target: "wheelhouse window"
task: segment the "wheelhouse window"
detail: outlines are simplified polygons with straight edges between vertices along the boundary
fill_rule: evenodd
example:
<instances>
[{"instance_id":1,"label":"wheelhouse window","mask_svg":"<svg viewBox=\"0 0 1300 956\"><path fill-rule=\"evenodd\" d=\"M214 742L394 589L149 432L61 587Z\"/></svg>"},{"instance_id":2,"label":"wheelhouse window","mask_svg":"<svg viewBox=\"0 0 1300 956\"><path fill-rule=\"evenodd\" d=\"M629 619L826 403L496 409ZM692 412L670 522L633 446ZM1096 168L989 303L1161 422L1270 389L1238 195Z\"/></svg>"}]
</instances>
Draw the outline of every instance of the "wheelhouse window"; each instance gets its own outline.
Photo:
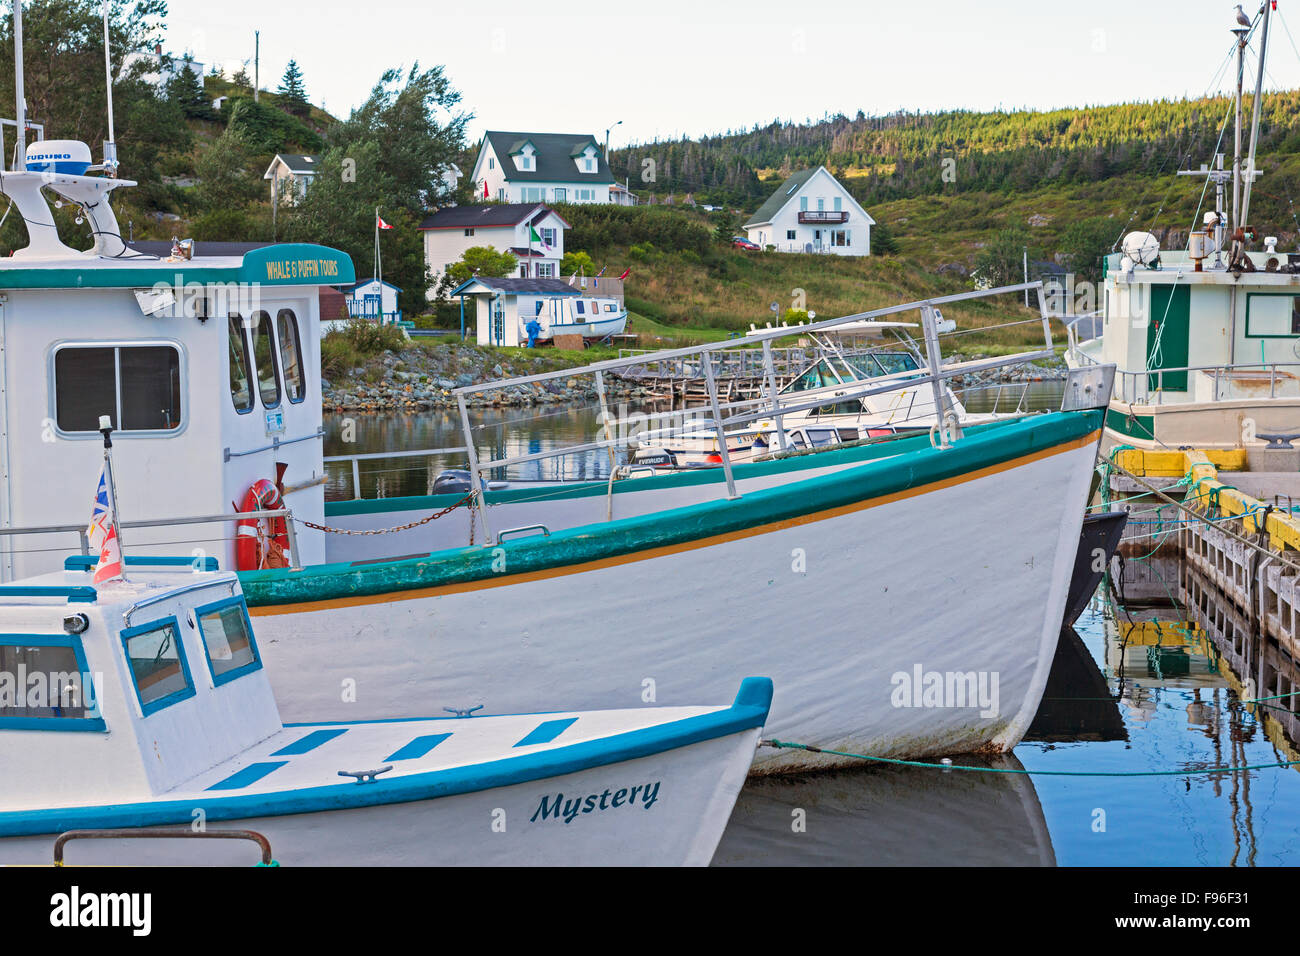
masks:
<instances>
[{"instance_id":1,"label":"wheelhouse window","mask_svg":"<svg viewBox=\"0 0 1300 956\"><path fill-rule=\"evenodd\" d=\"M79 637L67 635L20 635L0 634L0 729L73 731L106 729L99 711L93 679L89 672Z\"/></svg>"},{"instance_id":2,"label":"wheelhouse window","mask_svg":"<svg viewBox=\"0 0 1300 956\"><path fill-rule=\"evenodd\" d=\"M241 414L251 411L254 401L251 389L252 371L249 350L242 319L237 315L230 315L229 320L229 371L231 396L235 410Z\"/></svg>"},{"instance_id":3,"label":"wheelhouse window","mask_svg":"<svg viewBox=\"0 0 1300 956\"><path fill-rule=\"evenodd\" d=\"M205 648L209 668L214 684L219 685L260 668L261 664L244 601L240 598L231 598L196 608L196 616Z\"/></svg>"},{"instance_id":4,"label":"wheelhouse window","mask_svg":"<svg viewBox=\"0 0 1300 956\"><path fill-rule=\"evenodd\" d=\"M799 377L784 388L782 392L795 392L816 389L841 384L823 359L816 363Z\"/></svg>"},{"instance_id":5,"label":"wheelhouse window","mask_svg":"<svg viewBox=\"0 0 1300 956\"><path fill-rule=\"evenodd\" d=\"M288 309L281 309L277 316L277 326L279 337L279 356L283 373L286 396L291 403L300 403L305 397L306 389L298 322L293 311Z\"/></svg>"},{"instance_id":6,"label":"wheelhouse window","mask_svg":"<svg viewBox=\"0 0 1300 956\"><path fill-rule=\"evenodd\" d=\"M193 696L195 692L180 640L180 627L175 617L123 630L122 641L128 665L143 713L147 716L172 704Z\"/></svg>"},{"instance_id":7,"label":"wheelhouse window","mask_svg":"<svg viewBox=\"0 0 1300 956\"><path fill-rule=\"evenodd\" d=\"M172 344L120 346L60 346L54 355L55 420L62 432L98 432L100 415L109 415L117 429L124 432L170 431L180 427L182 420L179 349Z\"/></svg>"},{"instance_id":8,"label":"wheelhouse window","mask_svg":"<svg viewBox=\"0 0 1300 956\"><path fill-rule=\"evenodd\" d=\"M259 391L262 403L266 408L277 408L280 403L280 388L276 365L276 353L272 320L268 312L262 311L254 314L254 357Z\"/></svg>"}]
</instances>

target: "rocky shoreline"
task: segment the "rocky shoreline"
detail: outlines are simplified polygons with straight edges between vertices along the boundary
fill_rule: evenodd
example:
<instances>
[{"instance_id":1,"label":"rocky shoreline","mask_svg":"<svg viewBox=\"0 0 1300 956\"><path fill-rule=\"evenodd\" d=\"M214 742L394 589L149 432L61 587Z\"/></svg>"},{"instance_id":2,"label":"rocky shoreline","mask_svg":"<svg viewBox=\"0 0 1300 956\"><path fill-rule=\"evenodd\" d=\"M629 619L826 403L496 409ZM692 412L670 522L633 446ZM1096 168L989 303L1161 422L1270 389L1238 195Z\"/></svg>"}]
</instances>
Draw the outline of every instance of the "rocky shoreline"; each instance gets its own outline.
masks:
<instances>
[{"instance_id":1,"label":"rocky shoreline","mask_svg":"<svg viewBox=\"0 0 1300 956\"><path fill-rule=\"evenodd\" d=\"M581 353L559 353L549 350L532 355L503 355L471 345L453 343L430 348L415 345L399 352L386 352L340 376L322 381L323 406L326 411L417 411L458 407L453 390L461 387L563 369L573 362L581 362ZM596 402L598 396L591 376L561 376L541 382L490 389L467 396L468 407L530 406ZM965 388L998 384L1059 381L1067 376L1064 361L1058 358L1054 363L987 370L954 377L952 387ZM636 382L610 374L605 377L607 397L611 402L651 399L652 391ZM961 361L974 357L954 355L948 361Z\"/></svg>"},{"instance_id":2,"label":"rocky shoreline","mask_svg":"<svg viewBox=\"0 0 1300 956\"><path fill-rule=\"evenodd\" d=\"M458 407L453 389L510 378L561 370L567 365L550 350L530 356L500 356L471 345L445 344L432 349L416 346L397 352L385 352L335 380L322 380L323 406L326 411L415 411ZM468 396L466 404L471 407L523 406L595 402L598 394L591 376L560 377L541 382L491 389ZM613 402L649 397L649 390L632 381L609 375L605 379L607 397Z\"/></svg>"}]
</instances>

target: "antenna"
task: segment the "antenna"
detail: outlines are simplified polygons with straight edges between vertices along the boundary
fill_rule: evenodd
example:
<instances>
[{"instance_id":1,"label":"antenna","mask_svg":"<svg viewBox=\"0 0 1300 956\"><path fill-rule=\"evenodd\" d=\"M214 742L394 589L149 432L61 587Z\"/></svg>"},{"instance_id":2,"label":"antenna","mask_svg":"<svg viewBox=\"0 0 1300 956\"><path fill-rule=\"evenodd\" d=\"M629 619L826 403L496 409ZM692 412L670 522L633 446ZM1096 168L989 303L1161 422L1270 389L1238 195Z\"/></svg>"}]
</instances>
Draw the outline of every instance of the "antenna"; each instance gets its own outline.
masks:
<instances>
[{"instance_id":1,"label":"antenna","mask_svg":"<svg viewBox=\"0 0 1300 956\"><path fill-rule=\"evenodd\" d=\"M104 144L103 165L110 176L116 177L118 164L115 139L113 97L113 79L111 61L109 21L109 0L104 0L102 10L103 14L107 103L108 139Z\"/></svg>"},{"instance_id":2,"label":"antenna","mask_svg":"<svg viewBox=\"0 0 1300 956\"><path fill-rule=\"evenodd\" d=\"M254 101L258 102L259 98L260 82L260 31L255 31L255 51L254 62L255 66L254 85Z\"/></svg>"},{"instance_id":3,"label":"antenna","mask_svg":"<svg viewBox=\"0 0 1300 956\"><path fill-rule=\"evenodd\" d=\"M22 39L22 0L14 0L13 28L14 35L15 76L17 142L14 169L21 172L26 170L25 154L26 150L26 115L23 64Z\"/></svg>"}]
</instances>

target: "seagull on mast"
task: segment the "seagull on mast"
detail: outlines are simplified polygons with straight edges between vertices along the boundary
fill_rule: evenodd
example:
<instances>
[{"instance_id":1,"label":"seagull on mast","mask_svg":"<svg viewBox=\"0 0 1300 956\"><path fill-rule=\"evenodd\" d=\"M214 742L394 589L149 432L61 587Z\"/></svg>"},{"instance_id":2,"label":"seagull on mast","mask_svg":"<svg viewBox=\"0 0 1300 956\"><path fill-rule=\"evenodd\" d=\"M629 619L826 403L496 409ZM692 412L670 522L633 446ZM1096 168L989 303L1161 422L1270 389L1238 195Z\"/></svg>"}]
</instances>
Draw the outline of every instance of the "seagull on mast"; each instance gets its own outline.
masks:
<instances>
[{"instance_id":1,"label":"seagull on mast","mask_svg":"<svg viewBox=\"0 0 1300 956\"><path fill-rule=\"evenodd\" d=\"M1236 6L1236 20L1238 24L1244 27L1248 27L1251 25L1251 21L1247 15L1244 13L1241 3Z\"/></svg>"}]
</instances>

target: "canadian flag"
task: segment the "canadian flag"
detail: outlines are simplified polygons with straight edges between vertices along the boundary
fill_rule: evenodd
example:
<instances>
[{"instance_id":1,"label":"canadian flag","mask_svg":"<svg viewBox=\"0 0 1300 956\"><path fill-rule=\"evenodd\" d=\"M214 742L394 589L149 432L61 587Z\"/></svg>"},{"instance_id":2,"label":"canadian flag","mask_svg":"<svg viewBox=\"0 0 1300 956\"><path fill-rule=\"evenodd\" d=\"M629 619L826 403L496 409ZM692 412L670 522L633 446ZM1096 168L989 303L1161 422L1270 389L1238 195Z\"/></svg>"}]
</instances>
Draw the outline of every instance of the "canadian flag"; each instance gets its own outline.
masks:
<instances>
[{"instance_id":1,"label":"canadian flag","mask_svg":"<svg viewBox=\"0 0 1300 956\"><path fill-rule=\"evenodd\" d=\"M123 561L117 531L117 521L113 510L105 471L101 471L90 523L87 532L90 548L99 552L99 557L94 571L92 583L99 584L106 581L123 578Z\"/></svg>"},{"instance_id":2,"label":"canadian flag","mask_svg":"<svg viewBox=\"0 0 1300 956\"><path fill-rule=\"evenodd\" d=\"M381 217L377 217L377 228L384 230L390 230L394 227L384 221Z\"/></svg>"}]
</instances>

